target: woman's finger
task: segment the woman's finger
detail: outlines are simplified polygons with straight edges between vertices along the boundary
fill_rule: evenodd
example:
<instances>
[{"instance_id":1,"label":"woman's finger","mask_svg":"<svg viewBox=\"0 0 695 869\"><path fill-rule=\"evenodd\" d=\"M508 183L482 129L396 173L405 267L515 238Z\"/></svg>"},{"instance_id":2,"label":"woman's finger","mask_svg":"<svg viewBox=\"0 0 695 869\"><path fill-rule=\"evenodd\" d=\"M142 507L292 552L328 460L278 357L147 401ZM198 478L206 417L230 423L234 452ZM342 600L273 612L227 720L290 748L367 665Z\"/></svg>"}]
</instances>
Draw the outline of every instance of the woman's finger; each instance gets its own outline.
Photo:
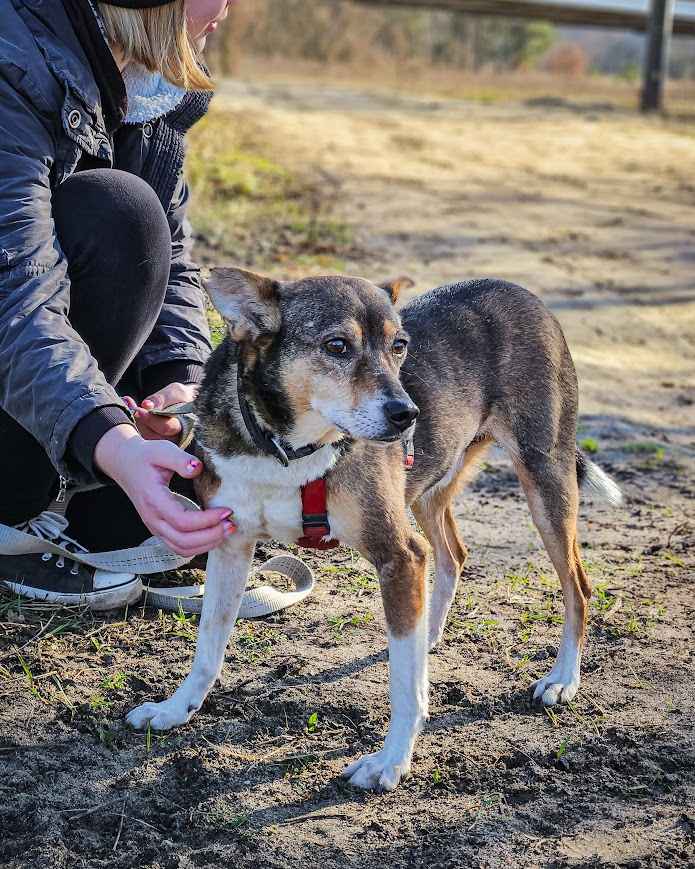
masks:
<instances>
[{"instance_id":1,"label":"woman's finger","mask_svg":"<svg viewBox=\"0 0 695 869\"><path fill-rule=\"evenodd\" d=\"M165 417L156 416L139 410L137 417L143 428L152 433L153 437L168 438L172 438L178 436L182 430L181 422L175 416Z\"/></svg>"},{"instance_id":2,"label":"woman's finger","mask_svg":"<svg viewBox=\"0 0 695 869\"><path fill-rule=\"evenodd\" d=\"M190 388L185 387L183 384L176 382L167 386L155 393L145 398L142 403L142 406L148 409L162 409L171 405L186 401L190 398Z\"/></svg>"},{"instance_id":3,"label":"woman's finger","mask_svg":"<svg viewBox=\"0 0 695 869\"><path fill-rule=\"evenodd\" d=\"M188 479L196 477L203 471L203 465L201 461L173 444L165 440L160 440L148 444L148 461L159 468L175 472L181 476Z\"/></svg>"},{"instance_id":4,"label":"woman's finger","mask_svg":"<svg viewBox=\"0 0 695 869\"><path fill-rule=\"evenodd\" d=\"M167 490L167 495L153 502L153 506L161 518L178 533L191 533L217 527L226 521L234 522L232 511L228 508L212 508L201 511L186 510Z\"/></svg>"},{"instance_id":5,"label":"woman's finger","mask_svg":"<svg viewBox=\"0 0 695 869\"><path fill-rule=\"evenodd\" d=\"M183 555L189 554L193 555L208 551L220 545L228 537L236 531L235 525L227 520L225 522L214 527L202 531L186 532L180 532L165 522L158 523L160 537L175 551Z\"/></svg>"},{"instance_id":6,"label":"woman's finger","mask_svg":"<svg viewBox=\"0 0 695 869\"><path fill-rule=\"evenodd\" d=\"M187 510L173 495L164 481L152 484L147 502L147 511L155 514L178 532L182 533L199 531L219 526L225 520L233 521L233 511L227 507L215 507L204 510Z\"/></svg>"}]
</instances>

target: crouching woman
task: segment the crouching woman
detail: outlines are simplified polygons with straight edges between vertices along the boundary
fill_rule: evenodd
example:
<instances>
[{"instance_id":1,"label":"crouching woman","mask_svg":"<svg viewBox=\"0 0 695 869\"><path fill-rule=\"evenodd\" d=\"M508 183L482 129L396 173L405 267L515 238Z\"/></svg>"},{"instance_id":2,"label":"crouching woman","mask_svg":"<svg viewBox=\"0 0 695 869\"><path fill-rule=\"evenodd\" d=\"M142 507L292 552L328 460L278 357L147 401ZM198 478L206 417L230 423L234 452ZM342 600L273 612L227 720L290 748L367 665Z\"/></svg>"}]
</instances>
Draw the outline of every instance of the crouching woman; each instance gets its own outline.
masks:
<instances>
[{"instance_id":1,"label":"crouching woman","mask_svg":"<svg viewBox=\"0 0 695 869\"><path fill-rule=\"evenodd\" d=\"M173 417L153 417L149 411L194 398L210 346L200 274L191 259L186 209L188 190L182 174L184 134L207 110L212 85L198 56L206 37L226 14L227 0L0 0L0 413L0 522L77 550L101 551L132 546L155 533L180 555L192 556L215 547L234 529L229 510L185 511L169 491L172 476L182 488L201 471L200 463L177 446L181 426ZM139 576L96 570L54 555L0 555L0 582L27 597L64 603L85 602L97 610L134 601L142 591ZM71 496L65 515L49 506L73 490L95 482L108 485Z\"/></svg>"}]
</instances>

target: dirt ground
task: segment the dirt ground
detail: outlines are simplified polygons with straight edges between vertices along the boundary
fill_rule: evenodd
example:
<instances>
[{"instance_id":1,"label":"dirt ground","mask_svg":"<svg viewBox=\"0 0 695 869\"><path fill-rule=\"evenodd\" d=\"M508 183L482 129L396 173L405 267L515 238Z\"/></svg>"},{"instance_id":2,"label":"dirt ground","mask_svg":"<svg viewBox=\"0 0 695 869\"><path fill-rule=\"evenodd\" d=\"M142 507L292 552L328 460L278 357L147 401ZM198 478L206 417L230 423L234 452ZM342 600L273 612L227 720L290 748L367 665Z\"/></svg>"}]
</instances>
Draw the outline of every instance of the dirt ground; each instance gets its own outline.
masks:
<instances>
[{"instance_id":1,"label":"dirt ground","mask_svg":"<svg viewBox=\"0 0 695 869\"><path fill-rule=\"evenodd\" d=\"M133 733L124 726L124 713L145 699L164 699L188 671L195 641L195 620L141 609L99 617L0 599L0 865L8 867L278 867L695 867L695 664L692 626L695 604L695 126L561 103L491 106L258 80L225 85L217 105L231 117L252 117L297 163L318 174L354 237L343 267L372 278L410 274L419 292L448 280L485 275L511 279L541 294L564 326L582 386L579 441L622 486L628 502L618 510L584 500L580 525L586 563L595 585L581 692L571 706L538 713L528 704L527 685L549 669L558 643L562 609L558 586L507 461L500 452L459 501L457 515L471 554L443 643L431 657L431 717L417 744L411 777L390 795L356 792L338 777L346 762L380 745L388 721L387 663L378 589L372 570L347 549L308 558L319 578L316 593L306 602L264 622L240 623L219 684L190 725L166 735ZM300 270L286 262L276 275Z\"/></svg>"}]
</instances>

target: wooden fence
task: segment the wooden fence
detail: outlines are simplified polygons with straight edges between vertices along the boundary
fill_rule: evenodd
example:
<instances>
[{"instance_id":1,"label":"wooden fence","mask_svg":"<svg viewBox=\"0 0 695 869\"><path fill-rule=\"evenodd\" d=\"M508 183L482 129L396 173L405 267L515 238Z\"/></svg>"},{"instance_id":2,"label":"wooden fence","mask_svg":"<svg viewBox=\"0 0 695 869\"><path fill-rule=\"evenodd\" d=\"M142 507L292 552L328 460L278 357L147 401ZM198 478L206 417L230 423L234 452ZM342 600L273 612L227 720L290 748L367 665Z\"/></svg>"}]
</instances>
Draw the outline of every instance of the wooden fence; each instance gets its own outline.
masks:
<instances>
[{"instance_id":1,"label":"wooden fence","mask_svg":"<svg viewBox=\"0 0 695 869\"><path fill-rule=\"evenodd\" d=\"M636 7L612 6L608 3L603 6L574 3L543 2L545 0L524 0L513 2L509 0L354 0L365 5L396 6L416 8L432 8L453 11L459 11L477 15L540 19L567 26L590 26L644 32L648 30L649 16L647 12ZM677 12L673 18L672 34L695 36L695 12L691 15Z\"/></svg>"},{"instance_id":2,"label":"wooden fence","mask_svg":"<svg viewBox=\"0 0 695 869\"><path fill-rule=\"evenodd\" d=\"M575 3L544 2L544 0L469 0L353 0L364 5L397 6L415 8L429 8L464 12L477 15L540 19L567 26L587 26L629 30L647 33L647 45L640 105L643 111L661 110L663 101L663 90L670 34L695 36L695 14L680 10L674 15L674 0L650 0L650 11L641 10L636 3L633 7L604 5L600 6Z\"/></svg>"}]
</instances>

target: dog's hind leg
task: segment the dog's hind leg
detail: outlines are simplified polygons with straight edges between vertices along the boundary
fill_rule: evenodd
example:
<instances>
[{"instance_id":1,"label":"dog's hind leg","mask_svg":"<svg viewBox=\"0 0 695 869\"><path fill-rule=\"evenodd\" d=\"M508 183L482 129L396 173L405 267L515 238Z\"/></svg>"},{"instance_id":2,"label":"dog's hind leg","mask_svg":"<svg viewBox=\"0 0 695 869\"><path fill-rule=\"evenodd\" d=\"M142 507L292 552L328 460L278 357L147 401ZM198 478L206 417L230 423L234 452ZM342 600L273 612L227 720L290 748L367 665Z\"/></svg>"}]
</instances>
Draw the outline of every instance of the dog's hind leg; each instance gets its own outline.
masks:
<instances>
[{"instance_id":1,"label":"dog's hind leg","mask_svg":"<svg viewBox=\"0 0 695 869\"><path fill-rule=\"evenodd\" d=\"M559 650L554 666L548 675L538 680L532 687L534 701L550 706L571 701L579 689L582 648L584 644L591 585L582 563L577 537L578 492L574 448L565 450L561 461L543 457L535 457L531 468L519 459L514 460L517 473L527 498L533 519L561 582L565 608L565 618Z\"/></svg>"},{"instance_id":2,"label":"dog's hind leg","mask_svg":"<svg viewBox=\"0 0 695 869\"><path fill-rule=\"evenodd\" d=\"M413 514L434 550L435 578L430 600L428 638L428 649L433 648L441 639L448 613L455 596L458 583L467 555L467 548L460 538L453 519L448 499L443 499L435 492L430 498L424 498L412 505Z\"/></svg>"},{"instance_id":3,"label":"dog's hind leg","mask_svg":"<svg viewBox=\"0 0 695 869\"><path fill-rule=\"evenodd\" d=\"M409 772L415 740L427 715L428 705L426 588L426 571L427 549L425 540L410 530L404 514L402 528L387 529L382 539L389 544L378 553L367 548L364 553L378 568L388 630L389 676L391 707L391 720L383 748L379 751L364 756L348 766L343 773L353 785L364 788L394 789L402 777Z\"/></svg>"},{"instance_id":4,"label":"dog's hind leg","mask_svg":"<svg viewBox=\"0 0 695 869\"><path fill-rule=\"evenodd\" d=\"M235 540L224 543L209 553L204 598L194 661L191 672L169 699L158 703L148 702L132 710L127 716L128 723L136 729L144 729L148 724L155 730L163 731L186 723L201 706L210 689L220 674L226 647L240 607L253 554L254 542Z\"/></svg>"},{"instance_id":5,"label":"dog's hind leg","mask_svg":"<svg viewBox=\"0 0 695 869\"><path fill-rule=\"evenodd\" d=\"M434 550L435 575L428 616L429 620L428 646L431 650L442 637L448 613L455 597L458 584L469 551L460 536L452 510L452 501L463 484L474 476L480 462L492 442L487 440L470 443L464 454L463 461L445 479L428 490L411 506L414 515Z\"/></svg>"}]
</instances>

